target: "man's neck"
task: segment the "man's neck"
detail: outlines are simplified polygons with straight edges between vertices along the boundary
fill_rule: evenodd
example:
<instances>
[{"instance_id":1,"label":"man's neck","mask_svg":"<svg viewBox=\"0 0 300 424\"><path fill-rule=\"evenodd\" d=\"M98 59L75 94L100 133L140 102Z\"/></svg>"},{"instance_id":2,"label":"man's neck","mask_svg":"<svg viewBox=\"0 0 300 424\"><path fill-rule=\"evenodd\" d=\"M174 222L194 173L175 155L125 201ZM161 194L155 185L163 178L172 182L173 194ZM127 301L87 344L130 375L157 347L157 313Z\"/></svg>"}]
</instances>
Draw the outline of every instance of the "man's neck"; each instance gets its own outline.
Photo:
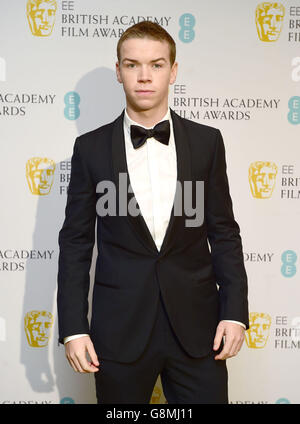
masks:
<instances>
[{"instance_id":1,"label":"man's neck","mask_svg":"<svg viewBox=\"0 0 300 424\"><path fill-rule=\"evenodd\" d=\"M152 127L162 120L163 117L167 114L168 110L168 105L167 105L163 108L152 110L137 111L133 109L129 106L127 104L126 109L127 113L130 118L141 126L149 128Z\"/></svg>"}]
</instances>

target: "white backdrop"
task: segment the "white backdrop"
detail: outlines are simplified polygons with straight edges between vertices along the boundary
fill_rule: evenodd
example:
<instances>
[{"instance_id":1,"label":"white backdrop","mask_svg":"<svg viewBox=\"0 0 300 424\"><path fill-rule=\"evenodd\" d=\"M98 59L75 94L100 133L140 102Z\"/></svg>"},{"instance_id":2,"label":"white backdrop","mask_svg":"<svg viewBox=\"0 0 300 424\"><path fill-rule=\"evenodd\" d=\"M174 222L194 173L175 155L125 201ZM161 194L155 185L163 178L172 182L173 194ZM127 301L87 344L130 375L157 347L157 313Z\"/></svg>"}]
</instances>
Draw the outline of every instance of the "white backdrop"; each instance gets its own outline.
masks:
<instances>
[{"instance_id":1,"label":"white backdrop","mask_svg":"<svg viewBox=\"0 0 300 424\"><path fill-rule=\"evenodd\" d=\"M0 403L96 403L93 375L75 374L65 359L63 346L57 343L56 285L58 253L58 234L63 222L71 155L76 136L113 120L120 114L125 104L122 87L116 80L115 69L117 40L127 27L141 20L157 21L170 33L176 42L179 70L176 84L170 87L170 106L182 116L221 129L226 149L227 169L235 216L240 226L249 287L251 326L239 356L228 361L230 403L299 403L300 294L298 266L299 262L300 172L300 7L296 0L262 4L255 0L165 1L153 0L149 2L115 0L111 2L100 2L96 0L52 1L1 0L0 7L0 113L2 189L0 263L0 362L1 368ZM164 403L165 399L158 379L150 403Z\"/></svg>"}]
</instances>

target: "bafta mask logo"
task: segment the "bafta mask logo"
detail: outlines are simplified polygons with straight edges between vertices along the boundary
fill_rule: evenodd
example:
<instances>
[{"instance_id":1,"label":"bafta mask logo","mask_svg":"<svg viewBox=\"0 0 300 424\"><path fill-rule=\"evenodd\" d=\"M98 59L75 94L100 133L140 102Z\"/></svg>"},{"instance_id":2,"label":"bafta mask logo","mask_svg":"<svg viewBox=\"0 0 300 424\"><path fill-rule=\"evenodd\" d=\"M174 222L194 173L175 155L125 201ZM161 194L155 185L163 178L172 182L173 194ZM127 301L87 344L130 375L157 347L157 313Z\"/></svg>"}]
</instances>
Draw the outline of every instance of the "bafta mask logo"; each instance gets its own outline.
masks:
<instances>
[{"instance_id":1,"label":"bafta mask logo","mask_svg":"<svg viewBox=\"0 0 300 424\"><path fill-rule=\"evenodd\" d=\"M55 164L53 160L46 158L35 157L29 159L26 164L26 176L29 187L32 194L37 195L48 195L51 189L54 180Z\"/></svg>"},{"instance_id":2,"label":"bafta mask logo","mask_svg":"<svg viewBox=\"0 0 300 424\"><path fill-rule=\"evenodd\" d=\"M53 325L53 316L50 312L44 311L38 311L34 310L27 313L24 318L24 327L28 343L32 347L43 347L47 346L50 336L51 329Z\"/></svg>"},{"instance_id":3,"label":"bafta mask logo","mask_svg":"<svg viewBox=\"0 0 300 424\"><path fill-rule=\"evenodd\" d=\"M31 32L34 36L43 37L51 35L54 26L55 20L55 16L57 8L57 4L56 0L27 0L27 17Z\"/></svg>"},{"instance_id":4,"label":"bafta mask logo","mask_svg":"<svg viewBox=\"0 0 300 424\"><path fill-rule=\"evenodd\" d=\"M248 347L257 349L260 348L264 348L267 342L269 336L269 332L271 324L271 317L269 314L261 313L256 313L252 312L249 316L249 329L245 333L245 339Z\"/></svg>"},{"instance_id":5,"label":"bafta mask logo","mask_svg":"<svg viewBox=\"0 0 300 424\"><path fill-rule=\"evenodd\" d=\"M161 388L156 385L154 388L151 399L150 403L153 404L160 404L161 402L162 392Z\"/></svg>"},{"instance_id":6,"label":"bafta mask logo","mask_svg":"<svg viewBox=\"0 0 300 424\"><path fill-rule=\"evenodd\" d=\"M260 40L266 42L270 42L277 41L279 37L280 33L282 29L283 21L285 14L285 9L283 5L279 3L275 2L262 2L257 6L255 16L256 26L258 34Z\"/></svg>"},{"instance_id":7,"label":"bafta mask logo","mask_svg":"<svg viewBox=\"0 0 300 424\"><path fill-rule=\"evenodd\" d=\"M275 185L276 177L278 169L275 163L271 162L256 161L250 164L249 171L249 175L248 175L251 192L254 198L264 199L266 198L270 198L273 192Z\"/></svg>"}]
</instances>

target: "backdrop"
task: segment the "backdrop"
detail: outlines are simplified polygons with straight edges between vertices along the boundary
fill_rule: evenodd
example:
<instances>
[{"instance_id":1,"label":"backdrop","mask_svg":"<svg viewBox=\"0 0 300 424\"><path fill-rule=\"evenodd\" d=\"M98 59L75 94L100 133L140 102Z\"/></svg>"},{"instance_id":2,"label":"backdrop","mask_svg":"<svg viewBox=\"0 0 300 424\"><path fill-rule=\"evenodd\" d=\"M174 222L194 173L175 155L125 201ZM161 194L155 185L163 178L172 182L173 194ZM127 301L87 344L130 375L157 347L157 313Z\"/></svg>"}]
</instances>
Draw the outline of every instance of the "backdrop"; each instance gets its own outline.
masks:
<instances>
[{"instance_id":1,"label":"backdrop","mask_svg":"<svg viewBox=\"0 0 300 424\"><path fill-rule=\"evenodd\" d=\"M145 20L159 23L171 34L177 45L179 69L176 84L170 87L169 105L180 115L197 122L219 128L223 134L226 151L227 169L235 216L241 228L245 263L249 281L250 326L243 347L238 356L228 360L230 403L299 403L300 293L299 281L300 153L300 9L298 0L287 0L280 3L232 0L141 1L57 0L2 0L0 6L0 97L2 197L0 255L0 362L1 366L0 403L96 403L93 375L75 374L66 360L63 345L58 345L56 301L58 251L58 233L63 223L67 188L70 175L70 160L76 136L112 121L120 114L125 105L124 92L115 75L116 47L119 37L132 24ZM153 392L151 403L166 403L159 378ZM91 276L93 281L96 250L95 246Z\"/></svg>"}]
</instances>

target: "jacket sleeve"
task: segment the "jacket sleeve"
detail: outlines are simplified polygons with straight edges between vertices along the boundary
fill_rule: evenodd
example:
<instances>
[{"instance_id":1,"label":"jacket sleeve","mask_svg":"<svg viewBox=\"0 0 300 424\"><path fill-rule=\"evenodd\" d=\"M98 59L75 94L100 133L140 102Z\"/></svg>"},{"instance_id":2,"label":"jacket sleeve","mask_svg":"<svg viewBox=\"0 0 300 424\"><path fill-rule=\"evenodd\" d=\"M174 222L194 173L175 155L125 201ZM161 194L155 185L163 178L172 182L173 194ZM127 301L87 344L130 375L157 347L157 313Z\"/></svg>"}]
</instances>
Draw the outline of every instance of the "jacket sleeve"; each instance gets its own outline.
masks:
<instances>
[{"instance_id":1,"label":"jacket sleeve","mask_svg":"<svg viewBox=\"0 0 300 424\"><path fill-rule=\"evenodd\" d=\"M243 256L239 225L235 221L226 170L225 148L221 132L217 130L215 145L215 150L211 165L206 193L206 207L205 212L207 227L208 240L211 248L211 252L213 268L219 288L220 304L220 320L233 320L241 322L245 324L247 329L249 328L248 305L248 285Z\"/></svg>"},{"instance_id":2,"label":"jacket sleeve","mask_svg":"<svg viewBox=\"0 0 300 424\"><path fill-rule=\"evenodd\" d=\"M58 315L59 342L63 344L63 339L68 336L82 333L89 334L88 311L88 297L90 282L90 277L89 273L90 269L95 239L96 201L96 189L88 170L81 151L81 147L82 138L78 137L75 142L71 162L71 175L68 189L67 202L65 210L65 219L58 238L59 245L58 278L57 303Z\"/></svg>"}]
</instances>

